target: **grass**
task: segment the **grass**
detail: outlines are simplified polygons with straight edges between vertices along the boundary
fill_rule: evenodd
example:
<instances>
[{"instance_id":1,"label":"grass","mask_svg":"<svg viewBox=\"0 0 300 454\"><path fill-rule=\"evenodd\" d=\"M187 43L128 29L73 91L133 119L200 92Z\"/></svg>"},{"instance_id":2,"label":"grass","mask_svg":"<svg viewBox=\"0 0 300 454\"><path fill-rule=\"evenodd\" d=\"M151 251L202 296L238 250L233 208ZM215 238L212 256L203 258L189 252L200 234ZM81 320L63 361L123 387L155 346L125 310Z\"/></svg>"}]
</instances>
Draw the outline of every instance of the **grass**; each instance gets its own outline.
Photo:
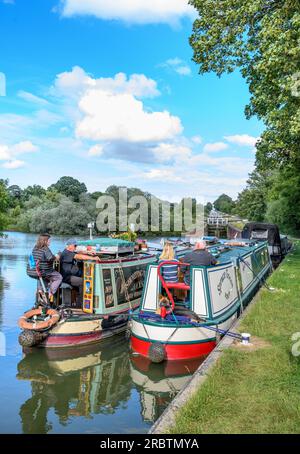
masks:
<instances>
[{"instance_id":1,"label":"grass","mask_svg":"<svg viewBox=\"0 0 300 454\"><path fill-rule=\"evenodd\" d=\"M268 285L276 288L272 293L264 288L259 293L257 303L252 307L239 328L241 332L246 331L269 342L269 346L253 351L231 348L227 349L211 371L207 380L177 414L175 425L171 428L170 433L186 434L215 433L233 434L238 433L300 433L300 356L296 357L291 354L291 347L296 342L291 339L292 334L300 331L300 242L268 280Z\"/></svg>"}]
</instances>

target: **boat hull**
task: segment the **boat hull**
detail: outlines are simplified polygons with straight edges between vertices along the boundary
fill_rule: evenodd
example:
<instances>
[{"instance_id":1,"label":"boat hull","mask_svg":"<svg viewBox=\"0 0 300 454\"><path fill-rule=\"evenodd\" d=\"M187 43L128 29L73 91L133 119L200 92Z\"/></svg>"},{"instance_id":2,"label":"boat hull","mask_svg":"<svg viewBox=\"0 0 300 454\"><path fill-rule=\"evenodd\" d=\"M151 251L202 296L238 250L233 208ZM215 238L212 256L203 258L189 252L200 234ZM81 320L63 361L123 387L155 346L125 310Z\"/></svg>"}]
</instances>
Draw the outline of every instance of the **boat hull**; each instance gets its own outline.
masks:
<instances>
[{"instance_id":1,"label":"boat hull","mask_svg":"<svg viewBox=\"0 0 300 454\"><path fill-rule=\"evenodd\" d=\"M131 330L131 347L134 352L144 357L151 359L151 355L149 351L152 344L159 343L164 346L165 354L165 359L169 361L174 361L198 358L202 356L207 355L216 347L216 337L214 332L204 327L184 324L183 326L177 325L172 326L162 323L147 323L133 318ZM218 327L224 330L229 329L236 318L236 314Z\"/></svg>"},{"instance_id":2,"label":"boat hull","mask_svg":"<svg viewBox=\"0 0 300 454\"><path fill-rule=\"evenodd\" d=\"M71 318L55 326L49 333L48 337L37 347L48 348L63 348L87 345L98 343L107 338L123 332L126 330L128 319L128 315L118 315L107 320L102 317L89 317Z\"/></svg>"}]
</instances>

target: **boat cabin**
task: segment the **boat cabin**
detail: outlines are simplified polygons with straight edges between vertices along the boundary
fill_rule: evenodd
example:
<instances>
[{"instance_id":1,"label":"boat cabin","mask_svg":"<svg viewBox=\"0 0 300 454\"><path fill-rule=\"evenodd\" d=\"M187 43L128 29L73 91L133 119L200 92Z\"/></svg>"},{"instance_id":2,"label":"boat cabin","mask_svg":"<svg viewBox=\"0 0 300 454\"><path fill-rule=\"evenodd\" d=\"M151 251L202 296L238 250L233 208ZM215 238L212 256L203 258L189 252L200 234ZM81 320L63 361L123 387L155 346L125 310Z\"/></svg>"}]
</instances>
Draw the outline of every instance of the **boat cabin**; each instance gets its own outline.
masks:
<instances>
[{"instance_id":1,"label":"boat cabin","mask_svg":"<svg viewBox=\"0 0 300 454\"><path fill-rule=\"evenodd\" d=\"M77 307L87 314L110 315L125 312L138 306L140 301L147 265L154 262L156 259L155 255L146 254L141 252L135 254L134 247L134 243L117 239L101 238L85 241L79 241L75 253L82 254L92 251L99 257L100 261L90 260L82 260L83 264L83 299L80 309L77 302ZM72 288L67 284L62 284L62 299L64 304L72 306Z\"/></svg>"},{"instance_id":2,"label":"boat cabin","mask_svg":"<svg viewBox=\"0 0 300 454\"><path fill-rule=\"evenodd\" d=\"M227 242L223 241L208 249L219 260L216 266L197 266L189 267L190 286L182 282L172 284L165 282L162 276L161 270L163 263L159 265L154 263L148 265L143 294L140 307L140 313L157 314L164 318L166 315L161 307L162 294L165 294L171 303L172 307L166 319L170 320L176 320L176 312L180 314L180 308L189 310L205 321L212 324L218 324L229 318L238 311L240 307L246 304L253 295L271 268L271 264L266 242L257 243L253 241ZM176 292L179 288L187 292L185 302L176 300ZM186 264L180 263L180 268Z\"/></svg>"},{"instance_id":3,"label":"boat cabin","mask_svg":"<svg viewBox=\"0 0 300 454\"><path fill-rule=\"evenodd\" d=\"M250 239L258 241L267 241L268 243L269 253L271 257L272 261L275 266L278 265L283 258L288 252L290 247L290 244L286 235L282 235L280 234L278 226L274 224L258 222L250 222L245 225L242 232L242 239Z\"/></svg>"}]
</instances>

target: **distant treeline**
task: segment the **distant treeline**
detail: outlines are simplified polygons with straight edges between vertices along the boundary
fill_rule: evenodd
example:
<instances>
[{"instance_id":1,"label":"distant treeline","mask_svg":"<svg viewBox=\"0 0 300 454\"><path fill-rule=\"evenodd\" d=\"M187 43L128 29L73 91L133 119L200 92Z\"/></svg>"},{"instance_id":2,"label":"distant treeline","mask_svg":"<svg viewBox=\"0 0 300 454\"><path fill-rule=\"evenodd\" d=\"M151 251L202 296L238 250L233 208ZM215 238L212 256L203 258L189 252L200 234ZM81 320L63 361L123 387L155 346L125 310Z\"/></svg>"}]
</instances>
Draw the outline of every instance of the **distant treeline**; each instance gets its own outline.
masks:
<instances>
[{"instance_id":1,"label":"distant treeline","mask_svg":"<svg viewBox=\"0 0 300 454\"><path fill-rule=\"evenodd\" d=\"M45 232L61 235L87 235L87 223L96 221L99 210L95 204L100 196L112 196L116 203L117 211L115 232L119 233L119 214L118 207L120 187L115 185L110 186L103 192L88 192L85 184L71 177L65 176L46 189L38 185L29 186L23 189L16 185L9 185L8 180L0 180L0 231L6 229L32 233ZM225 194L220 195L213 203L208 202L203 209L206 216L213 208L221 212L238 216L244 219L255 221L265 221L277 223L283 232L299 235L300 231L300 220L299 199L300 175L292 169L283 171L271 171L260 174L256 171L251 174L246 187L235 200ZM174 222L178 212L179 205L158 199L149 193L136 188L125 188L128 200L135 196L143 196L149 203L149 225L146 234L180 234L181 230L174 229ZM150 211L151 199L162 205L170 207L170 230L162 229L161 214L156 231L151 230L151 215ZM190 199L192 208L191 217L195 221L195 208L200 206L195 199ZM128 214L134 210L128 208Z\"/></svg>"},{"instance_id":2,"label":"distant treeline","mask_svg":"<svg viewBox=\"0 0 300 454\"><path fill-rule=\"evenodd\" d=\"M113 231L119 233L119 190L126 190L128 200L135 196L143 196L149 205L148 226L147 232L141 231L140 234L162 234L161 210L159 214L159 218L156 231L152 231L153 221L151 217L151 200L160 205L169 206L170 218L170 227L169 231L163 230L163 234L174 234L182 232L174 229L174 221L178 213L179 204L175 204L160 200L149 193L136 188L125 188L113 185L108 187L104 192L97 192L89 193L85 184L71 177L65 176L46 189L38 185L29 186L23 189L16 185L9 185L8 180L0 180L0 230L4 229L35 233L42 232L47 232L60 235L87 235L87 223L95 222L99 213L96 203L100 196L112 196L116 203L116 225ZM191 218L195 219L196 199L189 199L192 207ZM128 208L128 216L133 212L135 208ZM98 228L95 226L96 234Z\"/></svg>"}]
</instances>

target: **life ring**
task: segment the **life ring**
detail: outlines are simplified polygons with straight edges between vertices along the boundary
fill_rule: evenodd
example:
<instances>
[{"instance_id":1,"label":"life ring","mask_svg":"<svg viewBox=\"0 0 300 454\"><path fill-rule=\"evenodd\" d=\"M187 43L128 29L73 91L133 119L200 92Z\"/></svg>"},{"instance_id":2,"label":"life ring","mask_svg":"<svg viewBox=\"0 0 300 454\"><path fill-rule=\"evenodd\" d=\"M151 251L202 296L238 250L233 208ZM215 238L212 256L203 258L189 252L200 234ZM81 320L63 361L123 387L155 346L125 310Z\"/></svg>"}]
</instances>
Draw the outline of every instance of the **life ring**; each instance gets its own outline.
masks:
<instances>
[{"instance_id":1,"label":"life ring","mask_svg":"<svg viewBox=\"0 0 300 454\"><path fill-rule=\"evenodd\" d=\"M46 316L44 320L36 321L38 320L31 320L36 316L41 316L43 313L42 307L37 309L33 309L28 311L24 313L25 314L19 318L18 324L21 329L28 330L39 331L50 328L58 322L60 318L60 314L56 310L52 309L47 309Z\"/></svg>"}]
</instances>

